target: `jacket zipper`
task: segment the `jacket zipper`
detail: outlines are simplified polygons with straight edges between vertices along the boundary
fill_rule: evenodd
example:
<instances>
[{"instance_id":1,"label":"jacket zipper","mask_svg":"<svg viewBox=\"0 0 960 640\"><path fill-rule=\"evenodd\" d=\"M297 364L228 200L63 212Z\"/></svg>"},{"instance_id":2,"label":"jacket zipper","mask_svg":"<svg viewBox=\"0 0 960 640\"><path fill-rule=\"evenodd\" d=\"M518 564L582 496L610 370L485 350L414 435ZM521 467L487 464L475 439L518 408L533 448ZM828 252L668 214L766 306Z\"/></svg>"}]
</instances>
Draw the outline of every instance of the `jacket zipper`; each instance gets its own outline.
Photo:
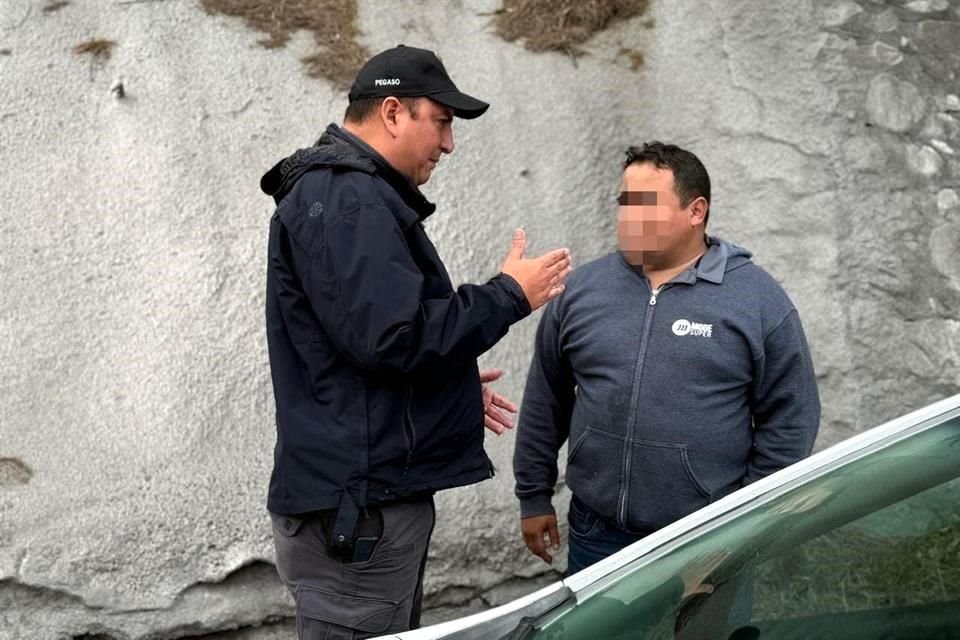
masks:
<instances>
[{"instance_id":1,"label":"jacket zipper","mask_svg":"<svg viewBox=\"0 0 960 640\"><path fill-rule=\"evenodd\" d=\"M402 474L406 475L411 465L417 439L415 427L412 416L411 406L412 404L412 388L408 388L405 396L404 417L403 415L404 427L404 432L408 449Z\"/></svg>"},{"instance_id":2,"label":"jacket zipper","mask_svg":"<svg viewBox=\"0 0 960 640\"><path fill-rule=\"evenodd\" d=\"M658 297L666 285L662 285L658 289L652 289L648 304L649 308L646 314L638 353L631 399L631 407L627 424L627 432L625 441L622 465L623 473L623 490L620 495L620 502L617 515L617 520L620 526L627 528L626 519L630 485L630 475L632 459L631 455L634 430L634 424L636 420L638 399L649 335L652 324L654 308L656 306Z\"/></svg>"}]
</instances>

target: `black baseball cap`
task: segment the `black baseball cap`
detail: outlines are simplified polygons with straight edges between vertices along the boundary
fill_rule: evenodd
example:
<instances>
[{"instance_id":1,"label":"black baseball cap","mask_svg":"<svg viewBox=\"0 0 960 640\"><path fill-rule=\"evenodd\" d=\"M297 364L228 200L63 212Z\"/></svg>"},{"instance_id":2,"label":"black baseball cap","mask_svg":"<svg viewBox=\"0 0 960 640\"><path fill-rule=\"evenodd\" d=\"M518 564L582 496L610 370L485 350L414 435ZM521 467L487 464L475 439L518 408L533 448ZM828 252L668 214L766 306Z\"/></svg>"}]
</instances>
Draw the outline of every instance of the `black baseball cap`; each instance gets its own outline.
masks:
<instances>
[{"instance_id":1,"label":"black baseball cap","mask_svg":"<svg viewBox=\"0 0 960 640\"><path fill-rule=\"evenodd\" d=\"M349 92L349 102L365 99L393 96L398 97L427 97L453 110L456 117L471 119L481 116L488 108L489 104L459 91L447 73L440 59L431 51L402 45L383 51L368 60L358 73Z\"/></svg>"}]
</instances>

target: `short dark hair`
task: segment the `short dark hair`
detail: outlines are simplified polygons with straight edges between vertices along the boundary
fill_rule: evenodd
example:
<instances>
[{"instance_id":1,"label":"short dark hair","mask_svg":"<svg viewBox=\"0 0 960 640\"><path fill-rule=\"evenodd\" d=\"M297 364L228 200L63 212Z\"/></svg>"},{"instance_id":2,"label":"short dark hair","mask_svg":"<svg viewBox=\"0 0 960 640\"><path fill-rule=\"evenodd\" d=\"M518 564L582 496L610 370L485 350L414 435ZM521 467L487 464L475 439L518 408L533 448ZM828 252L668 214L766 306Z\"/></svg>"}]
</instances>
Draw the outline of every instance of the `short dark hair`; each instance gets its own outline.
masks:
<instances>
[{"instance_id":1,"label":"short dark hair","mask_svg":"<svg viewBox=\"0 0 960 640\"><path fill-rule=\"evenodd\" d=\"M683 208L699 197L703 197L709 205L711 196L711 186L708 173L701 161L692 153L675 145L652 141L638 146L630 146L626 152L626 159L623 166L624 170L633 164L649 163L660 169L670 169L674 177L674 188ZM705 226L709 215L709 208L704 222Z\"/></svg>"},{"instance_id":2,"label":"short dark hair","mask_svg":"<svg viewBox=\"0 0 960 640\"><path fill-rule=\"evenodd\" d=\"M356 123L361 123L365 121L377 111L386 97L378 97L356 100L350 103L347 108L344 117L346 121ZM396 97L411 113L412 118L416 119L418 116L418 98L414 97Z\"/></svg>"}]
</instances>

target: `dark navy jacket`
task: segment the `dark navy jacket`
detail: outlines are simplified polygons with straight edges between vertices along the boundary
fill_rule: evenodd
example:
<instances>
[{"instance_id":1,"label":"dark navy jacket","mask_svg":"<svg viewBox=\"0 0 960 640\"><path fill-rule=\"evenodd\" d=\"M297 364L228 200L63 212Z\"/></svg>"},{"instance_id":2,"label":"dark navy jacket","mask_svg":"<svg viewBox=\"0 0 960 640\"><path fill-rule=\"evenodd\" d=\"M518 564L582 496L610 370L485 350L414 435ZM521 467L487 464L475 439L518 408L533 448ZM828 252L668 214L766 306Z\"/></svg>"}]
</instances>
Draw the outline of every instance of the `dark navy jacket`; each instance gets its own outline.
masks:
<instances>
[{"instance_id":1,"label":"dark navy jacket","mask_svg":"<svg viewBox=\"0 0 960 640\"><path fill-rule=\"evenodd\" d=\"M477 358L506 334L510 325L531 313L529 305L518 283L502 273L483 285L466 285L454 290L441 260L421 224L435 207L382 157L351 134L332 124L313 148L303 149L280 162L263 177L260 187L278 202L270 230L266 303L267 335L277 415L277 443L268 500L269 511L289 515L334 508L355 514L359 508L473 483L492 476L492 465L483 448L483 410Z\"/></svg>"}]
</instances>

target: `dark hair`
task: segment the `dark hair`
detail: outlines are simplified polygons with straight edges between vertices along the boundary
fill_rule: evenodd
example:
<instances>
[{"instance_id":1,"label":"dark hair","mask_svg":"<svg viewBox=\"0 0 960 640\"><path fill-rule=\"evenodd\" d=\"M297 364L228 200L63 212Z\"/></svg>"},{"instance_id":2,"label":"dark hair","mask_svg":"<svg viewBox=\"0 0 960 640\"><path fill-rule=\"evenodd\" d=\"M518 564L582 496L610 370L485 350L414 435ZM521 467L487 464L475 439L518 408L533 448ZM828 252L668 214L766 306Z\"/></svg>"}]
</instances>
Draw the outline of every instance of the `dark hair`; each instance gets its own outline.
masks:
<instances>
[{"instance_id":1,"label":"dark hair","mask_svg":"<svg viewBox=\"0 0 960 640\"><path fill-rule=\"evenodd\" d=\"M711 187L708 173L701 161L692 153L675 145L654 141L645 143L638 147L632 145L626 152L626 159L623 166L624 170L633 164L649 163L660 169L669 169L673 172L675 192L680 200L681 207L685 207L698 197L703 197L709 205L711 196ZM709 208L704 222L705 226L709 215Z\"/></svg>"},{"instance_id":2,"label":"dark hair","mask_svg":"<svg viewBox=\"0 0 960 640\"><path fill-rule=\"evenodd\" d=\"M378 97L357 100L349 104L346 110L344 118L347 121L355 123L361 123L365 121L377 111L386 97ZM418 118L418 98L414 97L396 97L410 112L413 119Z\"/></svg>"}]
</instances>

